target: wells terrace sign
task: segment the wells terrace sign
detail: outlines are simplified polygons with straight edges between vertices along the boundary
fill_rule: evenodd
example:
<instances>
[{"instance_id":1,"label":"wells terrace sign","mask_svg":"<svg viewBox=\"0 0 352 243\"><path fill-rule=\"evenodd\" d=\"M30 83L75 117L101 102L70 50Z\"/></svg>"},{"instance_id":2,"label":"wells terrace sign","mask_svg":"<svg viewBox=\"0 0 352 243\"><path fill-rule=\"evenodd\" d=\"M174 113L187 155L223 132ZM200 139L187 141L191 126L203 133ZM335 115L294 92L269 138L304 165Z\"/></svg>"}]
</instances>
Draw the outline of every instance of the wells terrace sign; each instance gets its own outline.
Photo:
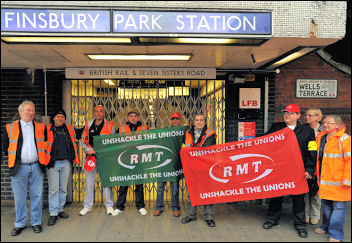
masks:
<instances>
[{"instance_id":1,"label":"wells terrace sign","mask_svg":"<svg viewBox=\"0 0 352 243\"><path fill-rule=\"evenodd\" d=\"M151 130L147 130L145 133L139 132L122 135L118 134L104 135L94 137L94 148L96 152L97 164L102 184L103 187L124 186L135 184L141 184L145 183L173 181L183 178L183 171L180 159L180 152L183 142L183 138L187 128L186 126L175 127Z\"/></svg>"},{"instance_id":2,"label":"wells terrace sign","mask_svg":"<svg viewBox=\"0 0 352 243\"><path fill-rule=\"evenodd\" d=\"M250 35L271 35L271 12L183 12L161 11L130 11L108 10L83 10L31 9L1 9L1 32L16 32L65 33L90 33L103 34L110 33L111 36L125 33L134 34L144 33L172 35L173 34L187 34L191 33L198 34L219 34Z\"/></svg>"}]
</instances>

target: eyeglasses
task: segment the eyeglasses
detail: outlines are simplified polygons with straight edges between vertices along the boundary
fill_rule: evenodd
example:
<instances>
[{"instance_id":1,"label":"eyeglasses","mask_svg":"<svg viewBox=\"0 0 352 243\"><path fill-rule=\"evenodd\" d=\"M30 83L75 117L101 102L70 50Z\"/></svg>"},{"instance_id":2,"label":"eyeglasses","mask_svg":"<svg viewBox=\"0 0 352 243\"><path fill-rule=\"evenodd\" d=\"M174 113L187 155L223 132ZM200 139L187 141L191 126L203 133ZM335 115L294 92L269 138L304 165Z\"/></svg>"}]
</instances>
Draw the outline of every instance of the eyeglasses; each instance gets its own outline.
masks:
<instances>
[{"instance_id":1,"label":"eyeglasses","mask_svg":"<svg viewBox=\"0 0 352 243\"><path fill-rule=\"evenodd\" d=\"M295 112L283 111L284 114L292 115L295 114L299 114Z\"/></svg>"},{"instance_id":2,"label":"eyeglasses","mask_svg":"<svg viewBox=\"0 0 352 243\"><path fill-rule=\"evenodd\" d=\"M335 122L324 122L321 124L326 125L338 124Z\"/></svg>"},{"instance_id":3,"label":"eyeglasses","mask_svg":"<svg viewBox=\"0 0 352 243\"><path fill-rule=\"evenodd\" d=\"M307 114L304 116L308 117L306 116L310 117L317 116L314 114Z\"/></svg>"}]
</instances>

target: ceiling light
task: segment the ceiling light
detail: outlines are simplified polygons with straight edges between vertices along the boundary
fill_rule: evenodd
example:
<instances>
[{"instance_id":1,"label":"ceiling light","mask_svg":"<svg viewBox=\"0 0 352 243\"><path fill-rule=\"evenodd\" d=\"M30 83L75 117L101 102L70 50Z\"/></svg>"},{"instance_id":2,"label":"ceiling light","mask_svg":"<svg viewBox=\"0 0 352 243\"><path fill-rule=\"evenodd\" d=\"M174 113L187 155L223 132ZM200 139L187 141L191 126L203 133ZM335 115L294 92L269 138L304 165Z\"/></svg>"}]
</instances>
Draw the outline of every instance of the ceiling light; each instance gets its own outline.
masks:
<instances>
[{"instance_id":1,"label":"ceiling light","mask_svg":"<svg viewBox=\"0 0 352 243\"><path fill-rule=\"evenodd\" d=\"M91 54L87 54L88 57L93 60L174 60L187 61L190 59L191 55L137 55L125 55L121 54L115 55L116 54L111 55L99 54L100 55Z\"/></svg>"},{"instance_id":2,"label":"ceiling light","mask_svg":"<svg viewBox=\"0 0 352 243\"><path fill-rule=\"evenodd\" d=\"M296 59L303 56L303 55L307 54L312 51L316 49L316 47L308 47L306 48L302 48L302 49L295 52L286 56L267 67L267 69L273 69L279 66L283 65Z\"/></svg>"},{"instance_id":3,"label":"ceiling light","mask_svg":"<svg viewBox=\"0 0 352 243\"><path fill-rule=\"evenodd\" d=\"M214 38L174 38L150 37L152 38L146 37L140 37L138 42L145 43L165 43L186 44L222 44L243 45L259 45L261 44L266 40L262 39L240 39Z\"/></svg>"},{"instance_id":4,"label":"ceiling light","mask_svg":"<svg viewBox=\"0 0 352 243\"><path fill-rule=\"evenodd\" d=\"M1 37L2 40L6 42L12 42L31 43L35 42L46 43L131 43L131 39L129 38L122 38L100 37Z\"/></svg>"}]
</instances>

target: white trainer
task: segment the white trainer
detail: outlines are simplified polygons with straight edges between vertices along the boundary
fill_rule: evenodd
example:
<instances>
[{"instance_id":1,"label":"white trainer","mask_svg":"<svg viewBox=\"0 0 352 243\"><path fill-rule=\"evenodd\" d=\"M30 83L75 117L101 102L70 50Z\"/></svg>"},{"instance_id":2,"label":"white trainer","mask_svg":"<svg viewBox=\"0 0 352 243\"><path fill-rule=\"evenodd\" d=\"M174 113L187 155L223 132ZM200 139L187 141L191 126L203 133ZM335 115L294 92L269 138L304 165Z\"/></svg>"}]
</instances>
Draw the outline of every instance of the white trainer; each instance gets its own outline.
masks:
<instances>
[{"instance_id":1,"label":"white trainer","mask_svg":"<svg viewBox=\"0 0 352 243\"><path fill-rule=\"evenodd\" d=\"M112 214L114 211L113 207L109 206L107 207L106 208L107 215L112 215Z\"/></svg>"},{"instance_id":2,"label":"white trainer","mask_svg":"<svg viewBox=\"0 0 352 243\"><path fill-rule=\"evenodd\" d=\"M82 216L83 216L87 214L91 211L92 211L92 208L85 208L85 207L78 213Z\"/></svg>"},{"instance_id":3,"label":"white trainer","mask_svg":"<svg viewBox=\"0 0 352 243\"><path fill-rule=\"evenodd\" d=\"M146 216L147 212L145 208L140 208L142 209L139 209L140 214L144 216L145 214Z\"/></svg>"},{"instance_id":4,"label":"white trainer","mask_svg":"<svg viewBox=\"0 0 352 243\"><path fill-rule=\"evenodd\" d=\"M124 211L117 209L115 209L112 213L111 215L114 216L116 216L122 213Z\"/></svg>"}]
</instances>

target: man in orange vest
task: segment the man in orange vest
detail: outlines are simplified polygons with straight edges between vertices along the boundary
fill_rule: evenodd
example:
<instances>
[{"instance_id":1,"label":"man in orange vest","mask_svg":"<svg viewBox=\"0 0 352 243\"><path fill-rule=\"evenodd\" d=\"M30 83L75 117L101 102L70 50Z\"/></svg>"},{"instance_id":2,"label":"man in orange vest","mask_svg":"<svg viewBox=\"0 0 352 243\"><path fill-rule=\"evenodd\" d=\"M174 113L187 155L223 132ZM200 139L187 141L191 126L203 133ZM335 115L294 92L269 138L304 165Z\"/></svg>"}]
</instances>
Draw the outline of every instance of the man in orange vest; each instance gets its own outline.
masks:
<instances>
[{"instance_id":1,"label":"man in orange vest","mask_svg":"<svg viewBox=\"0 0 352 243\"><path fill-rule=\"evenodd\" d=\"M43 182L43 178L45 170L45 143L44 138L45 124L34 121L35 111L35 104L31 101L23 101L18 108L21 119L10 124L6 124L6 130L3 139L3 150L8 157L8 165L11 178L12 189L14 196L16 219L14 224L15 228L11 232L11 236L19 235L25 227L28 218L26 201L28 190L30 197L30 203L31 223L34 234L42 232L41 222L42 216Z\"/></svg>"},{"instance_id":2,"label":"man in orange vest","mask_svg":"<svg viewBox=\"0 0 352 243\"><path fill-rule=\"evenodd\" d=\"M117 131L117 133L124 134L129 133L142 132L147 130L148 129L146 125L141 125L143 124L139 121L140 115L137 111L132 111L128 113L128 120L125 125L120 125ZM135 202L137 209L141 215L145 215L148 213L147 212L145 208L144 199L143 184L138 184L136 185L135 186ZM120 186L116 205L116 209L112 215L116 216L123 212L125 208L126 198L127 196L128 186Z\"/></svg>"},{"instance_id":3,"label":"man in orange vest","mask_svg":"<svg viewBox=\"0 0 352 243\"><path fill-rule=\"evenodd\" d=\"M104 118L105 116L105 109L102 105L98 105L94 107L94 119L85 124L85 128L82 137L80 145L86 155L86 158L82 165L85 172L85 176L86 186L85 196L83 206L85 207L78 213L83 216L92 211L94 196L94 188L96 177L97 169L95 161L95 152L93 146L93 140L94 136L101 135L107 135L115 133L115 129L112 121L108 121ZM111 187L104 187L103 190L105 197L105 205L108 215L111 215L114 210L113 207L113 196Z\"/></svg>"},{"instance_id":4,"label":"man in orange vest","mask_svg":"<svg viewBox=\"0 0 352 243\"><path fill-rule=\"evenodd\" d=\"M216 133L209 128L207 128L205 115L201 114L196 114L194 118L194 124L191 129L186 132L185 139L185 143L184 143L186 147L204 147L216 144ZM204 205L204 219L209 227L215 227L215 222L213 219L213 204ZM181 223L185 224L190 222L196 220L197 218L196 206L192 206L192 205L189 199L187 205L188 211L187 217L182 218ZM189 198L189 194L188 197Z\"/></svg>"},{"instance_id":5,"label":"man in orange vest","mask_svg":"<svg viewBox=\"0 0 352 243\"><path fill-rule=\"evenodd\" d=\"M58 217L66 219L70 216L62 210L66 202L67 188L68 181L73 161L77 164L79 164L79 159L77 151L75 128L65 124L66 114L64 110L60 109L53 114L53 122L47 126L45 135L47 143L46 150L46 161L49 190L48 197L50 218L49 216L48 225L51 226L55 224Z\"/></svg>"}]
</instances>

